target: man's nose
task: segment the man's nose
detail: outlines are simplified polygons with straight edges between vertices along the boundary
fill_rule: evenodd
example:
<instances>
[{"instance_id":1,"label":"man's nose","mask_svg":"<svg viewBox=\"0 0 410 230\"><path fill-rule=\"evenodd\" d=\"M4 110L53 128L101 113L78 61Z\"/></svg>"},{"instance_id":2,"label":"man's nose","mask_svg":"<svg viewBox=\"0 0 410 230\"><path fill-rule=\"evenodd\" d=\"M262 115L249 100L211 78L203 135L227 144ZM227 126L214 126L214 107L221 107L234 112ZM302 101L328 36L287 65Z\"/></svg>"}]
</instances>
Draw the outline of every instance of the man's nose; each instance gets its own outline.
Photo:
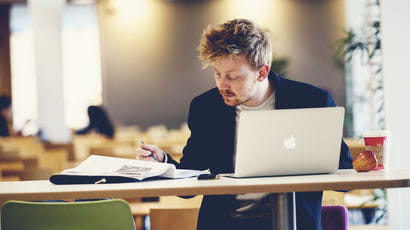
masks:
<instances>
[{"instance_id":1,"label":"man's nose","mask_svg":"<svg viewBox=\"0 0 410 230\"><path fill-rule=\"evenodd\" d=\"M218 88L224 90L229 89L230 87L230 86L225 78L221 79L218 81Z\"/></svg>"}]
</instances>

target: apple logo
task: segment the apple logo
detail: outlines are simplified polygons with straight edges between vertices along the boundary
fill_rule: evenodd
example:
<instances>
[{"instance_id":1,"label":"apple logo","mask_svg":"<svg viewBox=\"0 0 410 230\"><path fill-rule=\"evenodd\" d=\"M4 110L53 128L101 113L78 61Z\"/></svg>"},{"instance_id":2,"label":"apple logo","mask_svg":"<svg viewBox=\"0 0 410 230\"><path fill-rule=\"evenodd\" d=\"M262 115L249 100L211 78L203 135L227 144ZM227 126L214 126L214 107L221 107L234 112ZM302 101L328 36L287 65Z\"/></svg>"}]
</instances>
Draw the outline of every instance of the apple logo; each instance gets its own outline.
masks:
<instances>
[{"instance_id":1,"label":"apple logo","mask_svg":"<svg viewBox=\"0 0 410 230\"><path fill-rule=\"evenodd\" d=\"M285 139L283 143L283 146L287 149L294 149L296 146L296 139L294 134L292 135L288 138Z\"/></svg>"}]
</instances>

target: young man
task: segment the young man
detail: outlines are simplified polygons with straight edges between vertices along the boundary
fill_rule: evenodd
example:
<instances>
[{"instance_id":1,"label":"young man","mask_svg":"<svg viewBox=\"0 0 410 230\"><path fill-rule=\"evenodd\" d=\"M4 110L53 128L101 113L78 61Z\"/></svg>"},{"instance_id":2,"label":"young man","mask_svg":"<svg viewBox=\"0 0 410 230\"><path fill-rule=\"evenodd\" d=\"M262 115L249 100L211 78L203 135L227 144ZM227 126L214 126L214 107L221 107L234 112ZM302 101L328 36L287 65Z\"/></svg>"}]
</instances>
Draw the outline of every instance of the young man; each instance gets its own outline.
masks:
<instances>
[{"instance_id":1,"label":"young man","mask_svg":"<svg viewBox=\"0 0 410 230\"><path fill-rule=\"evenodd\" d=\"M237 19L206 29L200 41L199 49L200 53L200 59L204 62L204 66L212 66L216 83L216 87L194 98L191 103L188 120L191 135L183 151L183 157L179 164L171 159L168 155L156 146L143 145L137 151L137 159L174 163L178 168L187 168L201 170L209 168L213 173L232 173L234 169L234 149L237 115L243 110L254 110L304 108L335 106L333 99L327 92L311 85L282 78L269 70L272 57L271 44L269 33L261 29L251 21L242 19ZM198 229L202 230L229 229L272 229L271 209L268 194L242 194L240 195L222 195L204 196L200 211L198 223ZM300 192L296 195L297 229L322 229L320 216L322 192ZM352 168L350 155L346 144L342 143L339 168Z\"/></svg>"}]
</instances>

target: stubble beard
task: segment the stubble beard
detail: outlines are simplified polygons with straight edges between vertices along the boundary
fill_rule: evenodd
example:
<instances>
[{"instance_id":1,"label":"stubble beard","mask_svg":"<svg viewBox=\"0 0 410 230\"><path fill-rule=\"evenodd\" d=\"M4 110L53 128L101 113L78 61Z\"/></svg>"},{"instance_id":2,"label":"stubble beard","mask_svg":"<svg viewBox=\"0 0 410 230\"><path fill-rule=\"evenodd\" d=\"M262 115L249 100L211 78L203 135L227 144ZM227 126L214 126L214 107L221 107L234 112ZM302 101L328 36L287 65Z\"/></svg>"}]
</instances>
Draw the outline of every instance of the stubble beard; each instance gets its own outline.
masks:
<instances>
[{"instance_id":1,"label":"stubble beard","mask_svg":"<svg viewBox=\"0 0 410 230\"><path fill-rule=\"evenodd\" d=\"M229 91L228 92L224 91L220 91L220 93L223 99L225 104L229 106L235 107L247 102L250 99L242 100L235 94ZM227 93L233 95L228 97L227 97L223 95Z\"/></svg>"}]
</instances>

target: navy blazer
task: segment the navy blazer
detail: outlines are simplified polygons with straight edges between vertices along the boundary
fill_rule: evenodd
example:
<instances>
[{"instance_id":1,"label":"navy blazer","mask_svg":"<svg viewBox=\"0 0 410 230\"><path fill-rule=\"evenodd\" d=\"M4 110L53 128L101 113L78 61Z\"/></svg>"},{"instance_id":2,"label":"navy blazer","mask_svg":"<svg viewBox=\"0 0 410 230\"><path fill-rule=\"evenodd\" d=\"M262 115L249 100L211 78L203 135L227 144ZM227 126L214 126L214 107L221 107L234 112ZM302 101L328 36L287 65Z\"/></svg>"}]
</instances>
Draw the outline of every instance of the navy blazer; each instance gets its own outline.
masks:
<instances>
[{"instance_id":1,"label":"navy blazer","mask_svg":"<svg viewBox=\"0 0 410 230\"><path fill-rule=\"evenodd\" d=\"M236 126L236 108L225 104L222 97L219 93L216 87L194 98L191 102L188 119L188 125L191 131L191 135L183 151L183 157L179 164L171 159L168 160L179 168L197 169L198 170L209 169L214 173L231 173L235 170L233 162ZM275 90L275 109L327 107L335 106L335 103L328 92L314 86L304 83L285 79L271 72L269 76L269 79ZM205 230L226 229L229 225L227 216L232 210L233 203L235 198L231 195L214 195L212 196L204 196L200 211L198 222L198 230ZM321 208L322 192L298 192L296 195L296 201L297 223L298 229L321 229ZM352 160L348 148L342 140L339 168L352 168Z\"/></svg>"}]
</instances>

